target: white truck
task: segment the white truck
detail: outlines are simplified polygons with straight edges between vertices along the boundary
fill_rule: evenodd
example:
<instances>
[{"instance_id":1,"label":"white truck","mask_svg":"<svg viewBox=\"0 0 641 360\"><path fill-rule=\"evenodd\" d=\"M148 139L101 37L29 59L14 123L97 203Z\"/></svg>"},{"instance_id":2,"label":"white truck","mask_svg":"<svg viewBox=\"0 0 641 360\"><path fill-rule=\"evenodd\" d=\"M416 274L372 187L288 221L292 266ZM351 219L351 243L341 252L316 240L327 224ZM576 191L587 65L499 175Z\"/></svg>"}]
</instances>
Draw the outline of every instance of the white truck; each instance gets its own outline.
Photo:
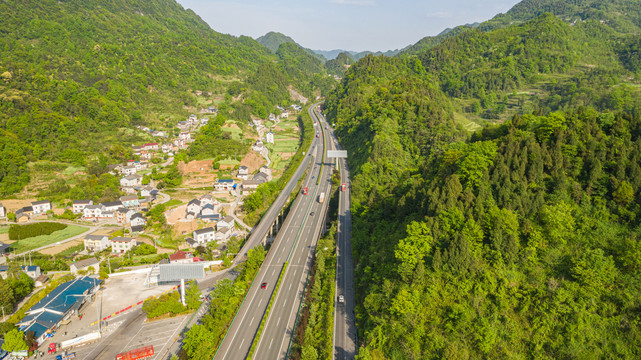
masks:
<instances>
[{"instance_id":1,"label":"white truck","mask_svg":"<svg viewBox=\"0 0 641 360\"><path fill-rule=\"evenodd\" d=\"M79 346L85 345L96 341L100 340L101 336L100 332L94 332L81 336L71 339L60 342L60 349L64 350Z\"/></svg>"},{"instance_id":2,"label":"white truck","mask_svg":"<svg viewBox=\"0 0 641 360\"><path fill-rule=\"evenodd\" d=\"M325 198L325 193L323 192L321 192L318 199L318 201L321 205L324 202Z\"/></svg>"}]
</instances>

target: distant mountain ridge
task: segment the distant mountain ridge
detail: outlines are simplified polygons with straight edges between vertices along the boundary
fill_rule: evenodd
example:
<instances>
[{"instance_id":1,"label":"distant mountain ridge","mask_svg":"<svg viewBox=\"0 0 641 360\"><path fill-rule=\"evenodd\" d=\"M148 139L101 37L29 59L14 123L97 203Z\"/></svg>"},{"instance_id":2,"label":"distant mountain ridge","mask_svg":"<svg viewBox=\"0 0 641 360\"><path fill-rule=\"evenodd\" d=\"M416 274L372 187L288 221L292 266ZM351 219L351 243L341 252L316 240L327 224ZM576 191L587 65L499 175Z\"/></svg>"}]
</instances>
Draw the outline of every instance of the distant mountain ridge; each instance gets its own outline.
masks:
<instances>
[{"instance_id":1,"label":"distant mountain ridge","mask_svg":"<svg viewBox=\"0 0 641 360\"><path fill-rule=\"evenodd\" d=\"M371 55L378 56L382 55L390 57L394 56L398 54L402 51L407 49L410 45L402 49L390 50L384 52L378 51L379 52L364 51L360 52L344 50L340 49L328 50L313 50L314 52L323 56L328 60L332 60L337 58L339 54L344 53L349 54L352 59L356 61L371 54Z\"/></svg>"},{"instance_id":2,"label":"distant mountain ridge","mask_svg":"<svg viewBox=\"0 0 641 360\"><path fill-rule=\"evenodd\" d=\"M326 61L326 58L314 51L310 49L303 47L290 37L281 33L272 31L267 33L264 35L257 38L256 37L256 41L273 52L276 53L281 45L285 43L291 43L305 50L306 52L323 61Z\"/></svg>"}]
</instances>

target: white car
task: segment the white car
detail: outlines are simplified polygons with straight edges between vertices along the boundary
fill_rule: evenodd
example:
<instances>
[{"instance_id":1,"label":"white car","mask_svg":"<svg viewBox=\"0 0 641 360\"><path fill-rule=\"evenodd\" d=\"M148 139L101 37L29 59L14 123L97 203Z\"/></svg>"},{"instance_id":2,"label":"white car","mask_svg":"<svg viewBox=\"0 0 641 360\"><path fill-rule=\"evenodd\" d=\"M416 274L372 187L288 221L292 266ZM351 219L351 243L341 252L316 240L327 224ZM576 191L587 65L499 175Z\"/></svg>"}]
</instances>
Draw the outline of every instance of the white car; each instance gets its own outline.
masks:
<instances>
[{"instance_id":1,"label":"white car","mask_svg":"<svg viewBox=\"0 0 641 360\"><path fill-rule=\"evenodd\" d=\"M344 297L343 295L339 295L338 300L339 303L344 303Z\"/></svg>"}]
</instances>

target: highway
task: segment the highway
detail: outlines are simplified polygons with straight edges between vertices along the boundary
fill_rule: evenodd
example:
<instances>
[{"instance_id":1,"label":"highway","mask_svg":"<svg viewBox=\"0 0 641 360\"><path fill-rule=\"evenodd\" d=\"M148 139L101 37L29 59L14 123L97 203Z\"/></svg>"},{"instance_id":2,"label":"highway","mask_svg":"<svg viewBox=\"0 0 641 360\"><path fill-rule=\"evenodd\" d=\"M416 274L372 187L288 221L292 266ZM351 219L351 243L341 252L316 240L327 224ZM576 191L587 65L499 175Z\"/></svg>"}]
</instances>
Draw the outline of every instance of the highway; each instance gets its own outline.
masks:
<instances>
[{"instance_id":1,"label":"highway","mask_svg":"<svg viewBox=\"0 0 641 360\"><path fill-rule=\"evenodd\" d=\"M345 186L345 190L339 193L337 238L336 289L336 297L344 295L344 303L339 303L335 298L334 327L334 359L355 359L357 344L357 335L354 312L354 298L353 263L351 245L351 203L350 199L351 185L346 159L339 159L339 168L342 182ZM331 128L328 133L335 141L337 149L342 150Z\"/></svg>"},{"instance_id":2,"label":"highway","mask_svg":"<svg viewBox=\"0 0 641 360\"><path fill-rule=\"evenodd\" d=\"M329 142L317 126L317 131L321 136L315 137L306 160L312 162L309 173L303 184L310 192L306 195L300 194L295 201L272 246L216 354L214 359L226 359L230 360L243 359L247 357L284 265L288 262L287 268L256 352L255 358L266 359L284 359L287 352L299 304L301 300L308 269L311 265L314 247L318 239L325 214L327 210L328 199L321 204L318 200L321 192L329 196L331 167L322 165L325 143ZM316 108L316 104L310 107L310 114L315 117L311 109ZM285 193L292 192L286 188ZM265 289L260 285L265 283Z\"/></svg>"}]
</instances>

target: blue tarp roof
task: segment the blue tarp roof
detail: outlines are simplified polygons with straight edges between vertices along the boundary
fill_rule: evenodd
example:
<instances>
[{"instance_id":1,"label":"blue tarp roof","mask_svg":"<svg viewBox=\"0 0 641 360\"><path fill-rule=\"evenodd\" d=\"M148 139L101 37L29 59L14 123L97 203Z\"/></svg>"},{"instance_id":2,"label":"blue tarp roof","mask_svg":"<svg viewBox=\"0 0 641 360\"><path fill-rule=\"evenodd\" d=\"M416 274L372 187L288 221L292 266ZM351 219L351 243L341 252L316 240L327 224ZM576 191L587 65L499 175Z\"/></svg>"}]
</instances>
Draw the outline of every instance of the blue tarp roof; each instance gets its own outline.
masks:
<instances>
[{"instance_id":1,"label":"blue tarp roof","mask_svg":"<svg viewBox=\"0 0 641 360\"><path fill-rule=\"evenodd\" d=\"M18 323L22 325L21 330L28 331L34 331L36 338L40 337L43 333L54 326L71 310L80 306L85 298L81 295L86 295L88 292L103 281L85 276L80 278L66 282L60 285L28 310L28 314Z\"/></svg>"}]
</instances>

